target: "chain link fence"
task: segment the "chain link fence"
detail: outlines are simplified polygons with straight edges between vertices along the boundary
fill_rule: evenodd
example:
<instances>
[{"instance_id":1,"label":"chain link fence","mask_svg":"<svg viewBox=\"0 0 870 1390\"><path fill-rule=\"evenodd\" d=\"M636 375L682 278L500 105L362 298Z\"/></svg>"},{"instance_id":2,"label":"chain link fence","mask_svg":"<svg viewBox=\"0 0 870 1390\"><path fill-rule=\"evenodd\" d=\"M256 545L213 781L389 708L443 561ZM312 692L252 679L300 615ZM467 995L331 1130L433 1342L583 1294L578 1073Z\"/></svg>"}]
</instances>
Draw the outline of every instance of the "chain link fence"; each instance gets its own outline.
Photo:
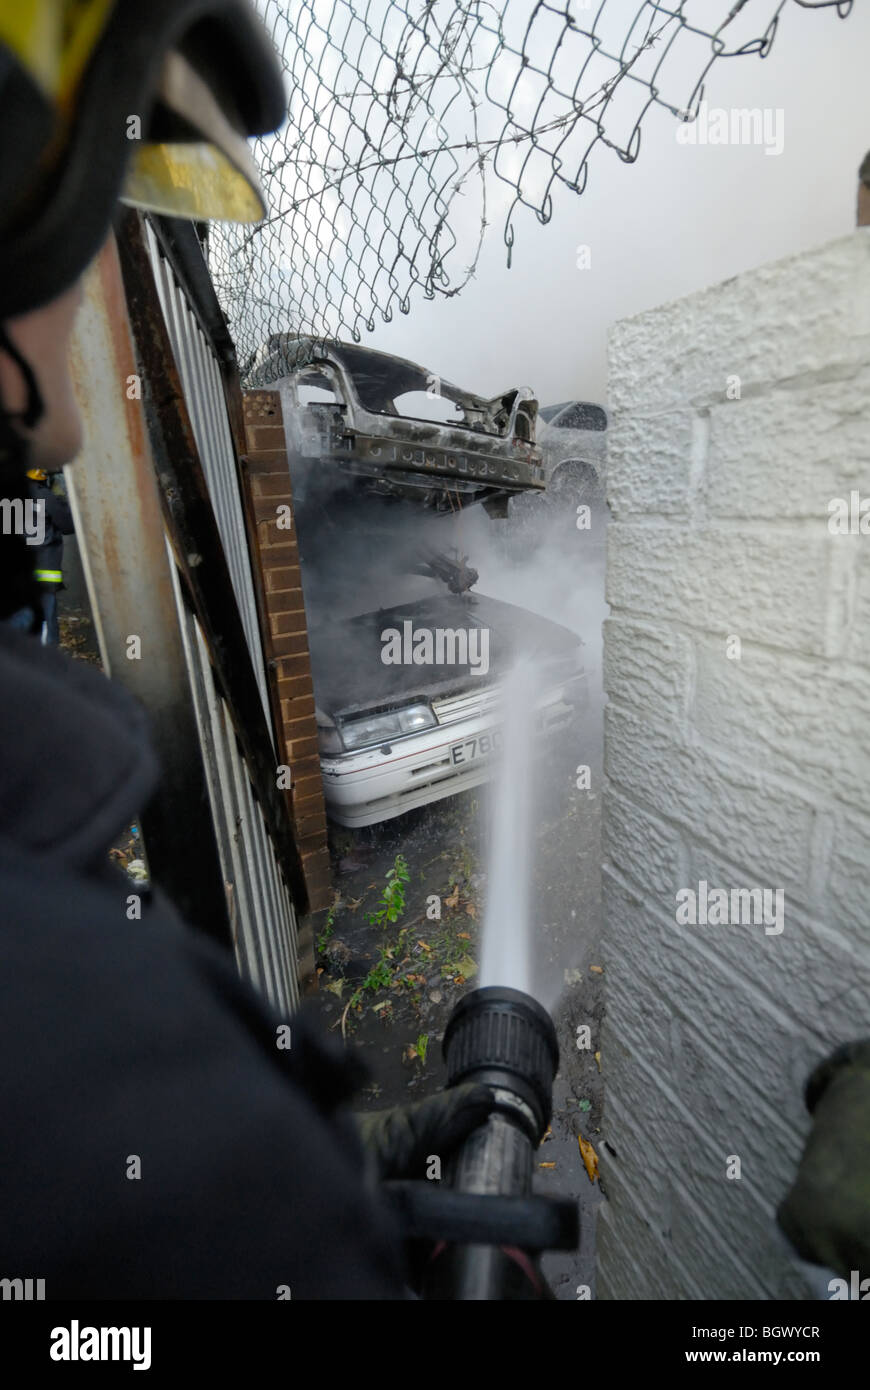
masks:
<instances>
[{"instance_id":1,"label":"chain link fence","mask_svg":"<svg viewBox=\"0 0 870 1390\"><path fill-rule=\"evenodd\" d=\"M243 376L249 376L258 350L274 332L360 339L379 322L408 311L414 296L458 295L474 273L490 225L500 226L508 264L525 215L549 222L559 190L583 194L597 149L630 164L640 155L643 118L654 104L681 120L697 117L712 64L721 59L768 55L785 10L834 8L842 18L850 14L853 0L689 0L668 4L631 0L501 0L499 7L482 0L258 0L286 69L288 120L280 134L259 142L257 152L269 204L268 217L255 227L212 226L209 237L210 270L237 344Z\"/></svg>"}]
</instances>

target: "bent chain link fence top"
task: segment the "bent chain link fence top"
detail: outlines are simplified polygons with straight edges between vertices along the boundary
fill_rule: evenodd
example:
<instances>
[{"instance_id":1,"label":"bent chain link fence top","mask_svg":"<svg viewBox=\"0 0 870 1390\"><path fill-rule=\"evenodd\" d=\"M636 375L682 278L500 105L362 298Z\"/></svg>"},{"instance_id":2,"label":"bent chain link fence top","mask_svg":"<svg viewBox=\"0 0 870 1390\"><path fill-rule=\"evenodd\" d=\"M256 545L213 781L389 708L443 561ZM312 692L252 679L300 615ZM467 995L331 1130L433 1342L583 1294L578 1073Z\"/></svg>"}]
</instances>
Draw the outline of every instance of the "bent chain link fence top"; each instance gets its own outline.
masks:
<instances>
[{"instance_id":1,"label":"bent chain link fence top","mask_svg":"<svg viewBox=\"0 0 870 1390\"><path fill-rule=\"evenodd\" d=\"M698 113L708 72L717 58L768 54L784 9L835 7L842 18L850 13L853 0L689 0L668 4L627 0L565 0L565 4L515 0L468 0L258 0L285 68L289 118L282 131L255 146L270 209L264 221L251 228L212 224L207 242L211 273L235 338L243 376L249 374L255 354L273 332L354 339L409 308L413 296L457 295L473 275L488 223L501 224L507 259L526 212L549 222L558 188L583 193L596 145L629 164L639 156L643 117L654 102L685 121Z\"/></svg>"}]
</instances>

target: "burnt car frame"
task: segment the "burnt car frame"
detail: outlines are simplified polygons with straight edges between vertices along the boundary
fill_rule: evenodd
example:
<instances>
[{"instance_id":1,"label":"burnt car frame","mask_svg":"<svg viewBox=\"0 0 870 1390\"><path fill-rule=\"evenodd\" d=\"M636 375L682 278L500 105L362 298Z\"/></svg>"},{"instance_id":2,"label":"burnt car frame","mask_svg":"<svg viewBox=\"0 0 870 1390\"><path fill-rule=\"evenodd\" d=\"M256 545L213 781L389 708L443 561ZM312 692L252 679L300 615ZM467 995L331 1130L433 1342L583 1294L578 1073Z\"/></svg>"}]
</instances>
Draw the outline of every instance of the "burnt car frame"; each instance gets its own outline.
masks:
<instances>
[{"instance_id":1,"label":"burnt car frame","mask_svg":"<svg viewBox=\"0 0 870 1390\"><path fill-rule=\"evenodd\" d=\"M335 463L371 494L411 499L437 511L452 511L459 505L481 502L491 516L505 517L510 496L516 492L542 491L546 485L542 451L535 441L538 401L529 387L512 388L489 400L462 389L411 362L358 345L278 334L271 336L248 371L250 385L280 385L289 446L299 458ZM400 413L395 402L404 395L420 392L453 406L459 414L457 420L441 421ZM305 401L306 387L332 394L333 400Z\"/></svg>"}]
</instances>

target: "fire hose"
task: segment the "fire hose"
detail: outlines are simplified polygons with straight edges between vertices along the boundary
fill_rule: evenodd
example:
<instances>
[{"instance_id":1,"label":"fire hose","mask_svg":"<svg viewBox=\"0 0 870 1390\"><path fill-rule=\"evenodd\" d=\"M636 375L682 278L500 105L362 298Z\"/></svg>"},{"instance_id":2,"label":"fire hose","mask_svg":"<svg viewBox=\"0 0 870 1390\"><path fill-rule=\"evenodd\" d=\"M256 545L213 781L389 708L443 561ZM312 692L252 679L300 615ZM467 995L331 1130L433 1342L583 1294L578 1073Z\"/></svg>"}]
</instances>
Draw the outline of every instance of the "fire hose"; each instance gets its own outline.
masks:
<instances>
[{"instance_id":1,"label":"fire hose","mask_svg":"<svg viewBox=\"0 0 870 1390\"><path fill-rule=\"evenodd\" d=\"M544 1197L531 1193L535 1152L549 1126L552 1110L552 1088L560 1057L553 1021L539 1003L524 992L506 987L486 987L470 992L459 1001L449 1019L443 1041L448 1088L470 1081L490 1087L494 1104L490 1115L451 1153L443 1182L394 1181L383 1184L407 1240L427 1243L428 1253L419 1275L420 1291L423 1298L446 1300L530 1300L552 1297L538 1266L543 1251L572 1251L579 1245L579 1210L575 1200Z\"/></svg>"}]
</instances>

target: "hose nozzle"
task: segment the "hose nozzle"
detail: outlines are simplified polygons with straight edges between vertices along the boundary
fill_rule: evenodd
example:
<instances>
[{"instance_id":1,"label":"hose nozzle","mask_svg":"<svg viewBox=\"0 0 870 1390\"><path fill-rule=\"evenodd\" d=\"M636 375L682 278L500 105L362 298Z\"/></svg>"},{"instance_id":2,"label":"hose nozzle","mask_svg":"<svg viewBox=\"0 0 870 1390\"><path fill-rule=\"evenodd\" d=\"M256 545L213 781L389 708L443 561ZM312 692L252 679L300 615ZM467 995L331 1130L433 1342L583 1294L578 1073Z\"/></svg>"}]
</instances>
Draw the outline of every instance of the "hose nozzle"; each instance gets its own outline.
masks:
<instances>
[{"instance_id":1,"label":"hose nozzle","mask_svg":"<svg viewBox=\"0 0 870 1390\"><path fill-rule=\"evenodd\" d=\"M488 1084L498 1093L506 1092L522 1103L515 1107L518 1116L525 1115L530 1141L537 1146L547 1129L552 1114L552 1087L559 1063L559 1050L555 1029L549 1014L535 999L521 991L506 987L492 986L474 990L460 1000L448 1021L443 1040L443 1052L448 1071L448 1087L467 1081Z\"/></svg>"}]
</instances>

